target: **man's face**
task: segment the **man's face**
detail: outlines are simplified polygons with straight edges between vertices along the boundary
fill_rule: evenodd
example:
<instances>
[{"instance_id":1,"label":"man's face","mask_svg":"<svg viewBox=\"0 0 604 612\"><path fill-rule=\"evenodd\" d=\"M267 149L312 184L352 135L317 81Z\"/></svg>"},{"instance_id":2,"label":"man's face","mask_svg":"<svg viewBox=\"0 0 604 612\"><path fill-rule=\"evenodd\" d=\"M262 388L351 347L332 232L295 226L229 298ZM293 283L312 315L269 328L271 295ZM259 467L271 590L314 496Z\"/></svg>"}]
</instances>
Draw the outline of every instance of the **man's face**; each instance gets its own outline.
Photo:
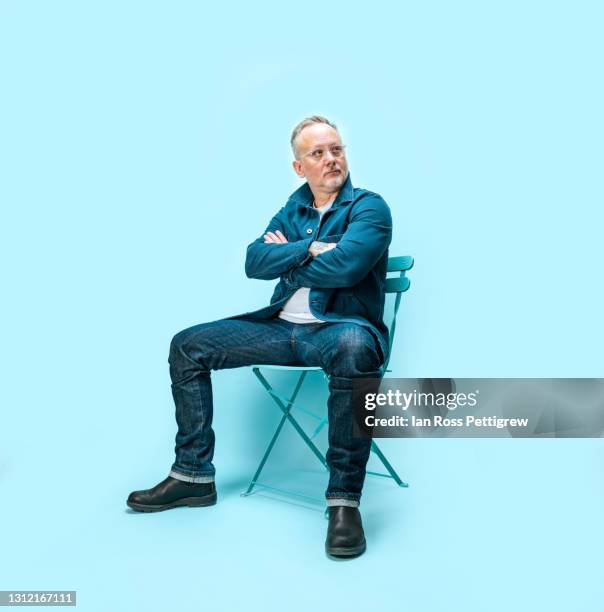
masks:
<instances>
[{"instance_id":1,"label":"man's face","mask_svg":"<svg viewBox=\"0 0 604 612\"><path fill-rule=\"evenodd\" d=\"M338 192L348 176L348 166L339 134L335 129L325 123L317 123L306 127L299 134L296 143L297 158L292 164L299 177L306 178L313 193L319 193L328 194Z\"/></svg>"}]
</instances>

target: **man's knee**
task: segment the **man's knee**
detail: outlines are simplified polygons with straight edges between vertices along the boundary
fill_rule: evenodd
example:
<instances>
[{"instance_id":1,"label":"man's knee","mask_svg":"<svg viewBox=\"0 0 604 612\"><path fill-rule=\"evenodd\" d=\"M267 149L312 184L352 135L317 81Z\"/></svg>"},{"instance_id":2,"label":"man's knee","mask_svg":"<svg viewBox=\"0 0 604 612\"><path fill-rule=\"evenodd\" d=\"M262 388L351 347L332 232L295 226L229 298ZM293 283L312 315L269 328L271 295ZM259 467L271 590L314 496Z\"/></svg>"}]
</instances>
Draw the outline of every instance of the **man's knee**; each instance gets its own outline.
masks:
<instances>
[{"instance_id":1,"label":"man's knee","mask_svg":"<svg viewBox=\"0 0 604 612\"><path fill-rule=\"evenodd\" d=\"M169 362L171 370L175 372L182 369L190 367L193 362L203 366L201 357L204 352L203 350L204 342L202 325L198 325L193 327L185 329L177 333L171 340L169 352Z\"/></svg>"},{"instance_id":2,"label":"man's knee","mask_svg":"<svg viewBox=\"0 0 604 612\"><path fill-rule=\"evenodd\" d=\"M344 328L338 335L334 343L330 371L332 376L351 377L374 373L379 371L381 363L374 338L366 329L359 325L351 325Z\"/></svg>"},{"instance_id":3,"label":"man's knee","mask_svg":"<svg viewBox=\"0 0 604 612\"><path fill-rule=\"evenodd\" d=\"M188 328L175 334L171 341L169 351L169 362L172 363L177 361L182 356L186 355L188 334Z\"/></svg>"}]
</instances>

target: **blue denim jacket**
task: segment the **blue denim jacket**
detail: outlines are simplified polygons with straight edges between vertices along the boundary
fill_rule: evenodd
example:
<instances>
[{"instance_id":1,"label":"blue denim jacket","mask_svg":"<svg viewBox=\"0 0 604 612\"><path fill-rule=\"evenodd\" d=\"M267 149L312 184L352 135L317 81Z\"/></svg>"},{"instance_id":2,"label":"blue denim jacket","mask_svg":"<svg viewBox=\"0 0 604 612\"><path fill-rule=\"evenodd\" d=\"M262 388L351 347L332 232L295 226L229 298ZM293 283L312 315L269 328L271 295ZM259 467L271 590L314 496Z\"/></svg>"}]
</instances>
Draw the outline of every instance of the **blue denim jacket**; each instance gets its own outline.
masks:
<instances>
[{"instance_id":1,"label":"blue denim jacket","mask_svg":"<svg viewBox=\"0 0 604 612\"><path fill-rule=\"evenodd\" d=\"M383 321L385 279L387 270L388 250L392 235L392 221L389 207L378 194L352 186L349 174L331 208L326 211L322 218L313 206L313 196L307 182L292 194L283 208L273 217L263 235L248 246L245 267L247 277L268 280L279 279L269 306L236 318L272 318L299 287L311 288L309 300L311 313L319 319L336 322L355 322L367 328L375 337L385 360L388 350L388 331ZM311 241L337 242L337 247L312 258L308 251ZM265 243L263 237L266 232L280 230L289 242L281 244Z\"/></svg>"}]
</instances>

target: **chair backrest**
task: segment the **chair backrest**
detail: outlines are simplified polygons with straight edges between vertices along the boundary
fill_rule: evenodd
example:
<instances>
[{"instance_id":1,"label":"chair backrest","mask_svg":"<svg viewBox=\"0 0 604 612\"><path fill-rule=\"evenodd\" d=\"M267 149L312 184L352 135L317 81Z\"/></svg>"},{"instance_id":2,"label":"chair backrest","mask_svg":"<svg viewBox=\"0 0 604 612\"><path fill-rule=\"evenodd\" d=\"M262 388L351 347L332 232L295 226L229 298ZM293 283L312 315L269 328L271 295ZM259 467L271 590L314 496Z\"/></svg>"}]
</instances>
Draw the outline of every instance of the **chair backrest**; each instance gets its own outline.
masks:
<instances>
[{"instance_id":1,"label":"chair backrest","mask_svg":"<svg viewBox=\"0 0 604 612\"><path fill-rule=\"evenodd\" d=\"M388 357L383 367L383 371L385 372L389 362L396 328L396 320L403 292L407 291L410 286L410 281L404 274L414 266L414 258L410 256L389 257L387 271L389 273L398 273L398 275L386 278L385 292L388 294L396 294L394 305L392 320L389 326L389 352Z\"/></svg>"}]
</instances>

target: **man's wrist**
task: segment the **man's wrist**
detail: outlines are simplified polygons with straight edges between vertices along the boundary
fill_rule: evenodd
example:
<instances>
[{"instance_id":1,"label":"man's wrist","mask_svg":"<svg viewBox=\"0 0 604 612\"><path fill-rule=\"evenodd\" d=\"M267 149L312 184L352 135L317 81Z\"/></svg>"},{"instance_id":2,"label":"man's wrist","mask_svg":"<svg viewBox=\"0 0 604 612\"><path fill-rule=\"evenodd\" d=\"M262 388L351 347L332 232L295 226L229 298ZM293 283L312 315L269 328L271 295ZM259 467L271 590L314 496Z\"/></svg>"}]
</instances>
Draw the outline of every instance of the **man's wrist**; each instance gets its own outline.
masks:
<instances>
[{"instance_id":1,"label":"man's wrist","mask_svg":"<svg viewBox=\"0 0 604 612\"><path fill-rule=\"evenodd\" d=\"M315 257L325 252L335 248L336 244L334 243L330 243L318 241L312 241L308 249L309 253Z\"/></svg>"}]
</instances>

